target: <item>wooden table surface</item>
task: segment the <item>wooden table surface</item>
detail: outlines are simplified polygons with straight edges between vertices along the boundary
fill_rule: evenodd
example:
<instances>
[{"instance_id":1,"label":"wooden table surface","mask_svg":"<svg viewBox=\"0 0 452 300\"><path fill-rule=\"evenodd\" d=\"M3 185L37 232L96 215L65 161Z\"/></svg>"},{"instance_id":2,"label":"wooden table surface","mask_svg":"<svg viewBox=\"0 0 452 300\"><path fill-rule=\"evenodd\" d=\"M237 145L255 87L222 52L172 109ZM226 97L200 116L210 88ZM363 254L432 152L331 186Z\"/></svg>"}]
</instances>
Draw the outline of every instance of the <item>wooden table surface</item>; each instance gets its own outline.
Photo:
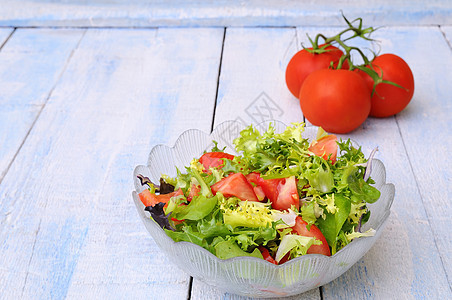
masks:
<instances>
[{"instance_id":1,"label":"wooden table surface","mask_svg":"<svg viewBox=\"0 0 452 300\"><path fill-rule=\"evenodd\" d=\"M452 267L451 141L452 109L452 3L448 1L343 1L339 4L286 1L123 1L98 1L2 1L0 11L0 169L0 299L243 299L207 286L179 270L161 253L141 222L132 201L134 166L146 163L149 151L156 144L172 145L180 133L189 128L197 128L208 132L222 121L238 119L248 124L276 118L286 123L304 121L297 101L287 90L284 80L285 66L309 34L336 32L341 25L340 8L351 19L362 16L366 25L380 27L373 36L381 41L381 51L399 54L412 67L416 84L414 98L407 108L396 116L383 119L370 118L360 127L348 135L366 148L380 147L376 156L387 166L387 181L395 184L396 194L388 224L376 245L352 268L333 282L290 299L451 299Z\"/></svg>"}]
</instances>

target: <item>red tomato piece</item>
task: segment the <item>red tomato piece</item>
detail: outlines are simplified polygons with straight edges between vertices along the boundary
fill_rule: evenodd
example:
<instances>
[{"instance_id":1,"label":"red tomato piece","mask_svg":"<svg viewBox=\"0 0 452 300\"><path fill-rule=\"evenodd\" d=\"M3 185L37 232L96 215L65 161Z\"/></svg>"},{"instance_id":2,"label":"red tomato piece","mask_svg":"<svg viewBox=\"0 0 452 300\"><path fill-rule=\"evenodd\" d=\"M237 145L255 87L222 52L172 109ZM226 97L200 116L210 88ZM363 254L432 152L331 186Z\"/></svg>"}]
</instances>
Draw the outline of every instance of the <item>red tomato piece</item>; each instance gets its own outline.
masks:
<instances>
[{"instance_id":1,"label":"red tomato piece","mask_svg":"<svg viewBox=\"0 0 452 300\"><path fill-rule=\"evenodd\" d=\"M323 243L320 245L313 245L308 249L307 254L322 254L327 256L331 256L331 252L328 244L324 236L320 230L315 225L311 225L310 230L307 229L307 223L301 217L297 217L295 226L292 227L295 233L302 236L314 237Z\"/></svg>"},{"instance_id":2,"label":"red tomato piece","mask_svg":"<svg viewBox=\"0 0 452 300\"><path fill-rule=\"evenodd\" d=\"M247 180L251 183L254 184L253 189L259 201L263 201L264 200L266 196L265 193L260 185L260 183L263 179L261 178L259 173L255 172L253 172L246 175Z\"/></svg>"},{"instance_id":3,"label":"red tomato piece","mask_svg":"<svg viewBox=\"0 0 452 300\"><path fill-rule=\"evenodd\" d=\"M330 45L326 47L327 52L316 54L311 53L304 49L298 52L292 57L287 66L285 76L287 88L297 99L299 96L300 89L308 75L317 70L329 68L332 61L334 67L337 67L339 59L345 53L337 47ZM342 69L348 69L349 67L348 63L346 60L342 66ZM320 47L324 46L324 44L319 46ZM314 48L307 48L312 50Z\"/></svg>"},{"instance_id":4,"label":"red tomato piece","mask_svg":"<svg viewBox=\"0 0 452 300\"><path fill-rule=\"evenodd\" d=\"M415 87L413 74L408 64L401 58L393 54L384 54L376 57L372 62L373 69L380 75L383 74L383 80L391 81L403 87L404 88L397 87L387 83L378 83L374 94L372 97L372 103L370 112L370 116L377 117L388 117L396 114L403 110L409 103L413 96ZM370 90L372 91L374 85L374 81L369 75L362 71L357 71L365 80Z\"/></svg>"},{"instance_id":5,"label":"red tomato piece","mask_svg":"<svg viewBox=\"0 0 452 300\"><path fill-rule=\"evenodd\" d=\"M300 90L299 98L302 111L307 120L314 125L322 127L325 131L336 133L347 133L357 128L365 121L369 114L371 106L371 92L362 78L357 72L346 70L321 69L310 74L306 79Z\"/></svg>"},{"instance_id":6,"label":"red tomato piece","mask_svg":"<svg viewBox=\"0 0 452 300\"><path fill-rule=\"evenodd\" d=\"M278 263L270 254L267 248L263 247L264 246L259 246L258 248L262 255L264 260L265 260L276 265L278 265Z\"/></svg>"},{"instance_id":7,"label":"red tomato piece","mask_svg":"<svg viewBox=\"0 0 452 300\"><path fill-rule=\"evenodd\" d=\"M200 190L201 190L200 186L195 184L192 184L190 188L190 191L187 197L187 201L188 199L189 203L192 199L200 194Z\"/></svg>"},{"instance_id":8,"label":"red tomato piece","mask_svg":"<svg viewBox=\"0 0 452 300\"><path fill-rule=\"evenodd\" d=\"M323 158L327 161L329 156L333 165L336 161L337 157L338 146L337 143L337 139L336 135L328 135L312 142L309 147L309 151L313 152L315 155Z\"/></svg>"},{"instance_id":9,"label":"red tomato piece","mask_svg":"<svg viewBox=\"0 0 452 300\"><path fill-rule=\"evenodd\" d=\"M275 179L263 179L259 173L253 172L247 175L247 179L261 188L266 197L270 200L272 204L272 208L280 210L285 210L289 209L294 204L298 210L299 206L299 197L296 182L295 175L287 178Z\"/></svg>"},{"instance_id":10,"label":"red tomato piece","mask_svg":"<svg viewBox=\"0 0 452 300\"><path fill-rule=\"evenodd\" d=\"M181 189L179 189L176 191L166 194L161 194L157 195L152 193L147 189L144 189L139 195L139 197L141 201L146 207L149 206L153 206L157 204L162 202L164 203L168 203L171 198L177 196L182 195L183 193Z\"/></svg>"},{"instance_id":11,"label":"red tomato piece","mask_svg":"<svg viewBox=\"0 0 452 300\"><path fill-rule=\"evenodd\" d=\"M247 179L251 182L255 184L261 188L264 194L271 202L276 201L276 200L278 196L278 190L277 188L279 183L281 179L273 179L265 180L261 177L259 173L255 172L254 172L247 174Z\"/></svg>"},{"instance_id":12,"label":"red tomato piece","mask_svg":"<svg viewBox=\"0 0 452 300\"><path fill-rule=\"evenodd\" d=\"M210 167L216 167L221 168L223 164L223 158L231 160L234 158L234 155L222 152L209 152L205 153L200 157L199 162L204 166L205 170L209 170Z\"/></svg>"},{"instance_id":13,"label":"red tomato piece","mask_svg":"<svg viewBox=\"0 0 452 300\"><path fill-rule=\"evenodd\" d=\"M263 179L261 178L260 173L254 172L252 172L247 175L246 176L246 177L248 181L255 184L256 185L260 185Z\"/></svg>"},{"instance_id":14,"label":"red tomato piece","mask_svg":"<svg viewBox=\"0 0 452 300\"><path fill-rule=\"evenodd\" d=\"M146 189L139 193L139 197L141 201L146 207L150 206L154 206L157 202L155 200L155 195L151 193L148 189Z\"/></svg>"},{"instance_id":15,"label":"red tomato piece","mask_svg":"<svg viewBox=\"0 0 452 300\"><path fill-rule=\"evenodd\" d=\"M298 210L299 206L299 198L295 175L290 177L281 179L277 187L278 191L278 195L276 201L277 202L272 203L272 208L283 210L289 209L293 204Z\"/></svg>"},{"instance_id":16,"label":"red tomato piece","mask_svg":"<svg viewBox=\"0 0 452 300\"><path fill-rule=\"evenodd\" d=\"M242 173L233 173L211 186L211 189L214 195L215 194L220 191L225 197L229 197L234 196L244 201L259 201L253 189L253 187Z\"/></svg>"},{"instance_id":17,"label":"red tomato piece","mask_svg":"<svg viewBox=\"0 0 452 300\"><path fill-rule=\"evenodd\" d=\"M253 186L253 189L259 201L263 201L265 198L266 197L264 192L261 186Z\"/></svg>"},{"instance_id":18,"label":"red tomato piece","mask_svg":"<svg viewBox=\"0 0 452 300\"><path fill-rule=\"evenodd\" d=\"M295 176L290 176L292 177L277 179L262 179L261 186L265 194L272 204L272 208L280 210L285 210L289 209L293 204L298 210L299 206L299 197L297 189Z\"/></svg>"},{"instance_id":19,"label":"red tomato piece","mask_svg":"<svg viewBox=\"0 0 452 300\"><path fill-rule=\"evenodd\" d=\"M290 259L290 252L289 252L279 261L279 265L280 265L286 262Z\"/></svg>"}]
</instances>

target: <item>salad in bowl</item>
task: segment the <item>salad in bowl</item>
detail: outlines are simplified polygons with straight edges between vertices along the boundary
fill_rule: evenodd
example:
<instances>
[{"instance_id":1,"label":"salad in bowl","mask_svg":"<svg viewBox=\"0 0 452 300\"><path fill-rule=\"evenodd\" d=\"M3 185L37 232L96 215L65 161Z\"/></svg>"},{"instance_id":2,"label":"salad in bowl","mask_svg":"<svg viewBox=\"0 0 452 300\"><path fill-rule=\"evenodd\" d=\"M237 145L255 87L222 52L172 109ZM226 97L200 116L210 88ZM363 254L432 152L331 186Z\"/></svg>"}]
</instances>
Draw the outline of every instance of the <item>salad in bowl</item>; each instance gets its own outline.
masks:
<instances>
[{"instance_id":1,"label":"salad in bowl","mask_svg":"<svg viewBox=\"0 0 452 300\"><path fill-rule=\"evenodd\" d=\"M245 126L237 122L224 122L209 135L196 130L188 130L177 141L175 147L157 146L151 152L147 166L136 166L134 177L136 190L133 197L139 213L146 227L156 242L178 266L194 277L228 292L255 297L269 297L298 294L331 281L342 274L367 252L381 233L382 228L387 219L394 194L394 185L385 183L385 168L379 160L373 159L374 150L366 156L361 149L349 140L343 141L319 128L305 127L304 123L294 123L288 126L274 121L263 124ZM238 133L230 142L226 137L232 132Z\"/></svg>"}]
</instances>

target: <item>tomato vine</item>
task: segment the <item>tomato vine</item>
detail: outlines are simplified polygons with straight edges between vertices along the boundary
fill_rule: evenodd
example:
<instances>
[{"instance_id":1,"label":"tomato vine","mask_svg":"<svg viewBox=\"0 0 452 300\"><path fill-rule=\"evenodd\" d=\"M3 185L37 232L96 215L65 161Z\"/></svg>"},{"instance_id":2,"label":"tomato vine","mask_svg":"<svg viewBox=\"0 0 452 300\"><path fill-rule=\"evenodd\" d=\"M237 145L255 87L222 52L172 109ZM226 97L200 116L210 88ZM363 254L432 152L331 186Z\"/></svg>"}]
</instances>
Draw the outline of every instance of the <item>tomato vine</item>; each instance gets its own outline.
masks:
<instances>
[{"instance_id":1,"label":"tomato vine","mask_svg":"<svg viewBox=\"0 0 452 300\"><path fill-rule=\"evenodd\" d=\"M348 27L330 38L321 33L317 34L314 40L307 35L312 47L312 48L303 47L307 52L314 54L319 54L331 51L328 46L336 44L342 48L344 53L340 58L336 65L330 64L330 69L342 69L345 62L348 61L349 70L352 71L357 69L369 75L372 79L374 83L371 95L373 96L376 91L376 87L378 84L385 83L404 89L405 88L394 82L383 79L383 71L379 74L372 65L372 62L378 54L372 51L373 56L370 60L365 53L358 47L350 46L345 43L356 38L360 38L370 42L374 42L377 41L370 37L377 29L373 27L363 27L363 22L362 18L357 18L350 22L342 12L342 16L348 26ZM353 63L352 56L352 52L357 52L362 59L364 63L358 65ZM320 46L319 45L321 39L323 40ZM349 36L345 36L350 33L353 33ZM357 26L353 24L358 23Z\"/></svg>"}]
</instances>

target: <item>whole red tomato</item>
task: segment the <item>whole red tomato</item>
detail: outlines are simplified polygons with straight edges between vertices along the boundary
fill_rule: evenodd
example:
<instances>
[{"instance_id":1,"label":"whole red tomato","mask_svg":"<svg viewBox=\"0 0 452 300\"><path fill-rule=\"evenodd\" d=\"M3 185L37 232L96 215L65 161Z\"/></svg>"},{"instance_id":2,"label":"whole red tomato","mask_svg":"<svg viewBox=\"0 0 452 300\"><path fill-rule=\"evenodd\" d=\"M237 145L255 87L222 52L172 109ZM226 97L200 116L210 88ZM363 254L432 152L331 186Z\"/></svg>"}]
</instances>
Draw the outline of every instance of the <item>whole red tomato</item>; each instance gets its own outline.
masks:
<instances>
[{"instance_id":1,"label":"whole red tomato","mask_svg":"<svg viewBox=\"0 0 452 300\"><path fill-rule=\"evenodd\" d=\"M292 57L287 66L285 75L287 87L294 96L298 98L300 89L306 77L314 71L327 68L330 66L332 61L335 68L336 67L341 56L344 54L342 50L334 46L330 45L324 49L328 51L318 54L313 54L304 49L298 52ZM342 66L343 69L348 69L349 66L346 60ZM307 48L312 50L314 48ZM323 44L318 47L324 46Z\"/></svg>"},{"instance_id":2,"label":"whole red tomato","mask_svg":"<svg viewBox=\"0 0 452 300\"><path fill-rule=\"evenodd\" d=\"M362 77L356 72L345 70L322 69L309 74L300 90L299 98L302 111L307 120L314 125L319 126L328 132L341 133L346 133L355 129L365 121L369 114L371 106L371 92Z\"/></svg>"},{"instance_id":3,"label":"whole red tomato","mask_svg":"<svg viewBox=\"0 0 452 300\"><path fill-rule=\"evenodd\" d=\"M414 92L414 79L412 71L406 62L398 56L393 54L384 54L376 57L372 62L373 69L380 75L383 74L383 80L391 81L403 87L402 88L386 83L378 83L374 95L372 96L370 116L377 117L388 117L398 113L404 109L412 99ZM374 81L369 75L362 71L357 72L364 78L370 90L373 90Z\"/></svg>"}]
</instances>

